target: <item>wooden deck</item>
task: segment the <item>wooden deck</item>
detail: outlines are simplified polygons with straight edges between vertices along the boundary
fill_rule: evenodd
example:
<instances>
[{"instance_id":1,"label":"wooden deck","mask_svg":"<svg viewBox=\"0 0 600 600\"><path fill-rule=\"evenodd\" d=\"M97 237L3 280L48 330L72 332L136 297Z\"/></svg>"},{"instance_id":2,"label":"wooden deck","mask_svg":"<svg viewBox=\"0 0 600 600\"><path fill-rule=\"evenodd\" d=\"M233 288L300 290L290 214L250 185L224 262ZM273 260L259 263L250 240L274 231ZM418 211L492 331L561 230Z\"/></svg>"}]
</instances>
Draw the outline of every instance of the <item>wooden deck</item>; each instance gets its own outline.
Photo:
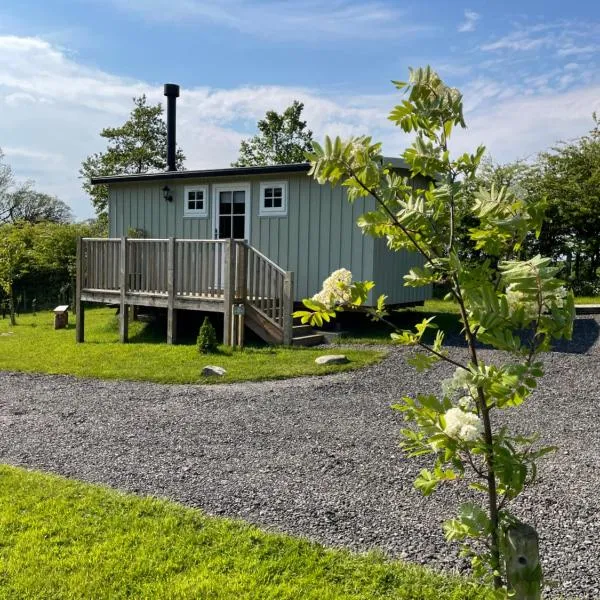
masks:
<instances>
[{"instance_id":1,"label":"wooden deck","mask_svg":"<svg viewBox=\"0 0 600 600\"><path fill-rule=\"evenodd\" d=\"M84 302L120 304L120 338L123 343L128 341L128 306L158 307L167 309L167 342L176 342L176 318L178 309L224 313L224 343L228 345L239 343L246 325L268 342L288 345L292 343L293 273L284 270L244 241L232 240L141 239L125 238L81 238L77 246L76 338L79 343L84 341L85 323Z\"/></svg>"}]
</instances>

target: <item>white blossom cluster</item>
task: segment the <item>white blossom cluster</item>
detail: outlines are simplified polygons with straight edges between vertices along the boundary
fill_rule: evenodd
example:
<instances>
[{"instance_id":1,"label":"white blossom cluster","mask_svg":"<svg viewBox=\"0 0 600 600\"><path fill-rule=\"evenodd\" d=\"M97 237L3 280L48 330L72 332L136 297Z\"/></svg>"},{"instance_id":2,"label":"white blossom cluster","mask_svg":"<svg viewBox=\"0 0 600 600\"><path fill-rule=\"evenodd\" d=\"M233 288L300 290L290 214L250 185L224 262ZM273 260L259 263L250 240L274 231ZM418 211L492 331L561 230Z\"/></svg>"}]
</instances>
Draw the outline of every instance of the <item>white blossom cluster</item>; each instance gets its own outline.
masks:
<instances>
[{"instance_id":1,"label":"white blossom cluster","mask_svg":"<svg viewBox=\"0 0 600 600\"><path fill-rule=\"evenodd\" d=\"M333 272L323 283L322 290L313 296L312 299L322 303L329 307L347 304L351 301L351 296L349 288L352 282L352 273L344 267Z\"/></svg>"},{"instance_id":2,"label":"white blossom cluster","mask_svg":"<svg viewBox=\"0 0 600 600\"><path fill-rule=\"evenodd\" d=\"M527 299L524 293L514 289L516 284L510 284L506 289L506 298L511 312L514 312L522 306L524 309L525 321L531 321L537 319L539 308L537 302L533 302ZM568 293L566 287L562 286L551 292L544 294L542 298L543 307L549 308L553 307L562 308Z\"/></svg>"},{"instance_id":3,"label":"white blossom cluster","mask_svg":"<svg viewBox=\"0 0 600 600\"><path fill-rule=\"evenodd\" d=\"M483 434L483 424L477 415L471 412L466 412L460 408L455 407L448 410L444 415L446 424L444 431L448 436L461 441L470 442L476 441Z\"/></svg>"},{"instance_id":4,"label":"white blossom cluster","mask_svg":"<svg viewBox=\"0 0 600 600\"><path fill-rule=\"evenodd\" d=\"M442 381L442 389L445 396L453 398L458 397L462 399L468 396L471 400L477 393L477 389L472 380L472 376L470 372L462 368L457 367L452 378L447 379ZM472 408L469 406L464 408Z\"/></svg>"}]
</instances>

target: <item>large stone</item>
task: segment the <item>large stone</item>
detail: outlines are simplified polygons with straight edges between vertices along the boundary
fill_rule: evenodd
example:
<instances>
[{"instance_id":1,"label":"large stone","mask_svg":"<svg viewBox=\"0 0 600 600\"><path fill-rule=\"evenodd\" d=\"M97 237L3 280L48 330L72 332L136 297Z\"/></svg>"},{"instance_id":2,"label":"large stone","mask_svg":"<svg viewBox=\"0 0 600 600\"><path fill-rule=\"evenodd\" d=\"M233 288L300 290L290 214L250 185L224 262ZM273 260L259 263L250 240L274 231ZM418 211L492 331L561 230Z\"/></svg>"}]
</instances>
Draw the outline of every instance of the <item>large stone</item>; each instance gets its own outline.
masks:
<instances>
[{"instance_id":1,"label":"large stone","mask_svg":"<svg viewBox=\"0 0 600 600\"><path fill-rule=\"evenodd\" d=\"M324 355L316 358L315 361L316 363L321 365L340 364L345 364L349 362L348 358L344 355Z\"/></svg>"},{"instance_id":2,"label":"large stone","mask_svg":"<svg viewBox=\"0 0 600 600\"><path fill-rule=\"evenodd\" d=\"M227 372L224 368L218 366L208 365L202 368L202 375L207 377L214 376L220 377L224 376Z\"/></svg>"}]
</instances>

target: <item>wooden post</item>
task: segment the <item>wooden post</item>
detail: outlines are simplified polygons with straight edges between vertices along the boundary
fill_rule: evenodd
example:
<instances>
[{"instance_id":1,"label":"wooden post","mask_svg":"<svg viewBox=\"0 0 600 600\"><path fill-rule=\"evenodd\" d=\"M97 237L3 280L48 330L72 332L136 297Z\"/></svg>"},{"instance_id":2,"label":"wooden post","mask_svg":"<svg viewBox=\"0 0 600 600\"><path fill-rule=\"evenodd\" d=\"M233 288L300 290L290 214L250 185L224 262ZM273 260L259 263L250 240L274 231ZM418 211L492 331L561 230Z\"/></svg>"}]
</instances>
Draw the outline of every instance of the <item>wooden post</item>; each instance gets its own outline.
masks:
<instances>
[{"instance_id":1,"label":"wooden post","mask_svg":"<svg viewBox=\"0 0 600 600\"><path fill-rule=\"evenodd\" d=\"M290 271L286 271L283 284L282 314L283 328L283 344L287 346L292 345L293 333L293 317L292 317L294 301L294 273Z\"/></svg>"},{"instance_id":2,"label":"wooden post","mask_svg":"<svg viewBox=\"0 0 600 600\"><path fill-rule=\"evenodd\" d=\"M526 524L519 523L508 528L505 533L506 551L506 570L508 590L514 592L514 600L541 600L542 572L539 558L538 535L534 528Z\"/></svg>"},{"instance_id":3,"label":"wooden post","mask_svg":"<svg viewBox=\"0 0 600 600\"><path fill-rule=\"evenodd\" d=\"M248 291L248 266L249 262L248 253L248 244L245 239L243 242L238 243L238 249L236 269L237 274L236 281L236 302L242 305L245 309L247 301ZM245 310L243 314L238 315L237 320L237 334L236 345L241 348L244 346L245 322Z\"/></svg>"},{"instance_id":4,"label":"wooden post","mask_svg":"<svg viewBox=\"0 0 600 600\"><path fill-rule=\"evenodd\" d=\"M245 242L236 242L237 248L236 277L236 291L235 298L236 302L243 303L245 304L247 296L248 264L248 252L247 243Z\"/></svg>"},{"instance_id":5,"label":"wooden post","mask_svg":"<svg viewBox=\"0 0 600 600\"><path fill-rule=\"evenodd\" d=\"M238 324L237 343L238 347L243 348L245 339L244 340L245 334L245 314L238 315Z\"/></svg>"},{"instance_id":6,"label":"wooden post","mask_svg":"<svg viewBox=\"0 0 600 600\"><path fill-rule=\"evenodd\" d=\"M176 241L174 237L170 237L168 241L167 254L167 288L168 296L167 305L168 309L167 316L167 344L176 344L177 322L177 316L175 307L176 291Z\"/></svg>"},{"instance_id":7,"label":"wooden post","mask_svg":"<svg viewBox=\"0 0 600 600\"><path fill-rule=\"evenodd\" d=\"M127 237L122 237L120 245L120 303L119 326L120 340L123 344L128 342L128 307L126 303L126 296L128 285Z\"/></svg>"},{"instance_id":8,"label":"wooden post","mask_svg":"<svg viewBox=\"0 0 600 600\"><path fill-rule=\"evenodd\" d=\"M76 324L76 343L83 343L85 336L85 318L83 305L81 300L81 296L83 284L84 269L83 248L82 237L77 237L76 256L76 289L75 302Z\"/></svg>"},{"instance_id":9,"label":"wooden post","mask_svg":"<svg viewBox=\"0 0 600 600\"><path fill-rule=\"evenodd\" d=\"M233 303L235 288L236 277L235 262L235 242L230 239L225 241L224 271L223 275L224 291L224 303L223 307L224 313L224 320L223 343L228 346L232 346L232 317Z\"/></svg>"}]
</instances>

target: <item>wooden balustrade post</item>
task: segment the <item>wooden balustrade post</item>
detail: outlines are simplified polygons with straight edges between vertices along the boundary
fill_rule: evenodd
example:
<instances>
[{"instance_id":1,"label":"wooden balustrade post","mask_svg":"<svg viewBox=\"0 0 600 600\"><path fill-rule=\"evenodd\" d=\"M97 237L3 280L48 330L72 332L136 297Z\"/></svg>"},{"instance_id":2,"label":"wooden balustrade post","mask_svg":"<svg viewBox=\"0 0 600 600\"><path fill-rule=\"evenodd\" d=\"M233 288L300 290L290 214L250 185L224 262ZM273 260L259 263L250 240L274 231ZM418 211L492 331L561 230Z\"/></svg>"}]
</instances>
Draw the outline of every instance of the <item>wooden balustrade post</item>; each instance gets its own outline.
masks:
<instances>
[{"instance_id":1,"label":"wooden balustrade post","mask_svg":"<svg viewBox=\"0 0 600 600\"><path fill-rule=\"evenodd\" d=\"M283 344L287 346L291 345L293 337L293 316L292 318L294 299L294 273L290 271L286 271L283 284L282 312L283 330Z\"/></svg>"},{"instance_id":2,"label":"wooden balustrade post","mask_svg":"<svg viewBox=\"0 0 600 600\"><path fill-rule=\"evenodd\" d=\"M83 303L82 304L81 298L83 283L84 265L82 237L77 237L76 256L76 291L75 302L76 324L76 343L83 343L85 336L85 319Z\"/></svg>"},{"instance_id":3,"label":"wooden balustrade post","mask_svg":"<svg viewBox=\"0 0 600 600\"><path fill-rule=\"evenodd\" d=\"M236 242L237 246L236 278L236 287L235 300L241 303L245 303L247 296L248 264L248 249L246 241L242 242Z\"/></svg>"},{"instance_id":4,"label":"wooden balustrade post","mask_svg":"<svg viewBox=\"0 0 600 600\"><path fill-rule=\"evenodd\" d=\"M234 298L236 277L235 258L235 242L230 239L225 241L224 271L223 276L224 287L223 300L224 320L223 341L224 345L232 346L232 320L233 302Z\"/></svg>"},{"instance_id":5,"label":"wooden balustrade post","mask_svg":"<svg viewBox=\"0 0 600 600\"><path fill-rule=\"evenodd\" d=\"M176 344L177 320L177 316L175 306L175 301L177 292L176 285L176 267L177 263L176 250L176 238L170 237L168 241L167 254L167 291L168 295L167 304L168 311L167 316L167 344Z\"/></svg>"},{"instance_id":6,"label":"wooden balustrade post","mask_svg":"<svg viewBox=\"0 0 600 600\"><path fill-rule=\"evenodd\" d=\"M126 303L126 295L128 287L128 268L127 253L128 249L127 244L127 236L121 238L120 247L120 301L119 328L120 340L123 344L128 342L128 307Z\"/></svg>"}]
</instances>

